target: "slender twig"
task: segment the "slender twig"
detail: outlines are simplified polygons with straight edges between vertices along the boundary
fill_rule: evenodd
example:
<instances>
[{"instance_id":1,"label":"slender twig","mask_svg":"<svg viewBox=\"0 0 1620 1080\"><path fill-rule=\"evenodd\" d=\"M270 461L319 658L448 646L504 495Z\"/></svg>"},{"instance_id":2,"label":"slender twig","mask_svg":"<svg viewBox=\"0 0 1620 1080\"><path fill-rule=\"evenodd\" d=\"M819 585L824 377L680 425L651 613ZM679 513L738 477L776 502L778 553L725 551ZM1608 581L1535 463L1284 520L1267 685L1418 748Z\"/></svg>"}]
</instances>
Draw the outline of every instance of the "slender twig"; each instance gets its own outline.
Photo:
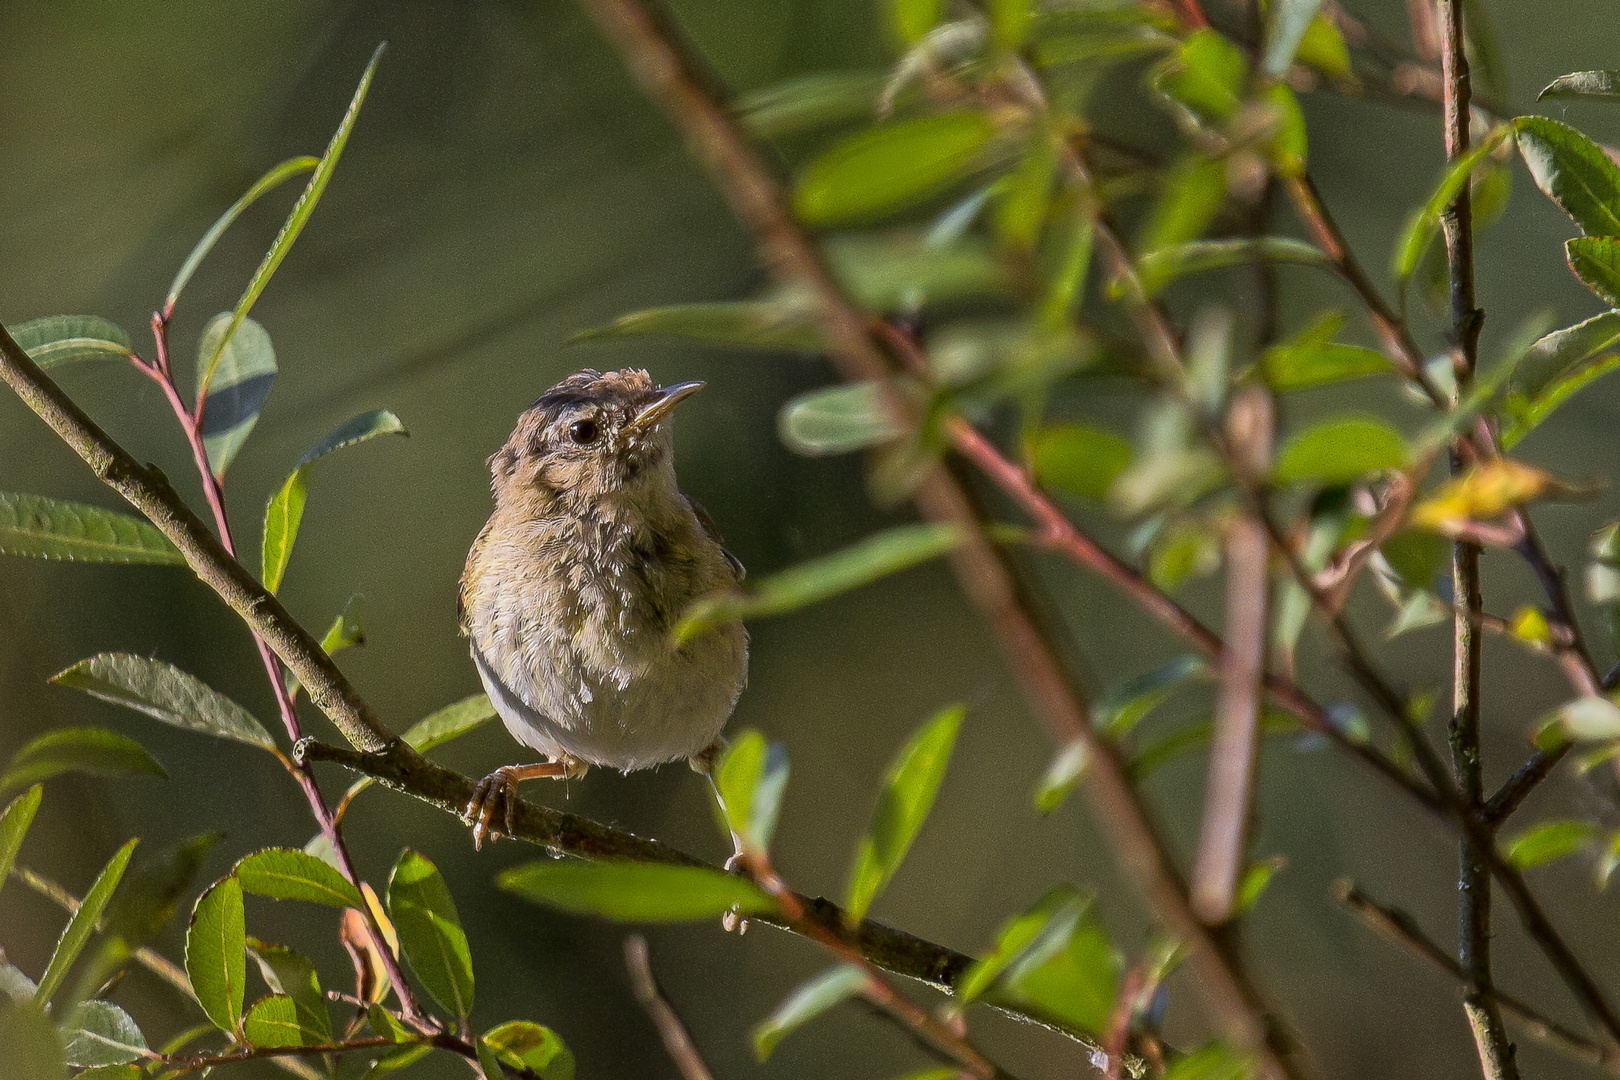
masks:
<instances>
[{"instance_id":1,"label":"slender twig","mask_svg":"<svg viewBox=\"0 0 1620 1080\"><path fill-rule=\"evenodd\" d=\"M644 936L637 934L626 937L624 945L626 962L634 995L655 1025L667 1051L685 1080L713 1080L713 1075L706 1065L685 1026L663 992L651 968L648 944Z\"/></svg>"},{"instance_id":2,"label":"slender twig","mask_svg":"<svg viewBox=\"0 0 1620 1080\"><path fill-rule=\"evenodd\" d=\"M1454 957L1424 934L1410 914L1381 904L1369 897L1351 882L1341 880L1335 888L1339 898L1374 930L1407 947L1461 983L1467 984L1467 975ZM1570 1029L1522 1000L1494 986L1488 991L1496 1005L1522 1023L1527 1034L1552 1048L1620 1075L1620 1050L1594 1041Z\"/></svg>"}]
</instances>

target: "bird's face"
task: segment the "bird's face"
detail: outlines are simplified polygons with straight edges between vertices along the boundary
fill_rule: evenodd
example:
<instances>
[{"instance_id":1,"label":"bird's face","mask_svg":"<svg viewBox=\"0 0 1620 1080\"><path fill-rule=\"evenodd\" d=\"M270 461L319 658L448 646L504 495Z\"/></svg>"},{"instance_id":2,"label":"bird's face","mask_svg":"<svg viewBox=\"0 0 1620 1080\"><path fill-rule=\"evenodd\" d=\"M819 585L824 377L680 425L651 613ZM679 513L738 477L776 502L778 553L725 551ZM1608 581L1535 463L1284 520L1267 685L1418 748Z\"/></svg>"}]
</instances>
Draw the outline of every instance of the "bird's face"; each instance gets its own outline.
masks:
<instances>
[{"instance_id":1,"label":"bird's face","mask_svg":"<svg viewBox=\"0 0 1620 1080\"><path fill-rule=\"evenodd\" d=\"M489 459L496 501L540 494L587 500L601 499L645 485L674 482L672 461L673 439L667 418L675 406L705 385L695 381L659 388L645 371L632 369L602 373L587 368L568 377L540 396L522 416L507 443Z\"/></svg>"}]
</instances>

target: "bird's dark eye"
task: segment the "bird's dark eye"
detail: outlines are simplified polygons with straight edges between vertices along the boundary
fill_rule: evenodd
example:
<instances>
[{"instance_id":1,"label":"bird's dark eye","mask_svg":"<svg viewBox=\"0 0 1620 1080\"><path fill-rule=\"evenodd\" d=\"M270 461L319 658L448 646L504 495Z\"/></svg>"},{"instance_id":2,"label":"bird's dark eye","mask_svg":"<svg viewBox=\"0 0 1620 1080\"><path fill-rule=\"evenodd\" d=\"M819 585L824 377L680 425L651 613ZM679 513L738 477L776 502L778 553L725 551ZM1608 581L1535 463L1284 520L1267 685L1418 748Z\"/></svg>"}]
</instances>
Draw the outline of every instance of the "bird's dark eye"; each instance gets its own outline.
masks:
<instances>
[{"instance_id":1,"label":"bird's dark eye","mask_svg":"<svg viewBox=\"0 0 1620 1080\"><path fill-rule=\"evenodd\" d=\"M599 432L595 420L585 419L574 421L568 428L568 435L575 444L587 445L597 440Z\"/></svg>"}]
</instances>

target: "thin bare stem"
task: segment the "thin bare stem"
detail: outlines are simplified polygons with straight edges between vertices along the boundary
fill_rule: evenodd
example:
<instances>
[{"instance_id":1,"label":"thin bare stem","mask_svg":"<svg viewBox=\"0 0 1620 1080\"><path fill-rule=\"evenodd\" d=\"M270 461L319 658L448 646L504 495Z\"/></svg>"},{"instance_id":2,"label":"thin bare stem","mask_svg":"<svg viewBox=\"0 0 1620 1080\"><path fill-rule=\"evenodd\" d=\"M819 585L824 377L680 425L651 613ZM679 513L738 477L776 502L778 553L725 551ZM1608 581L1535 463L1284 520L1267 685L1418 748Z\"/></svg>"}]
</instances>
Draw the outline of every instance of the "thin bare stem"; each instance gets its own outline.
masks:
<instances>
[{"instance_id":1,"label":"thin bare stem","mask_svg":"<svg viewBox=\"0 0 1620 1080\"><path fill-rule=\"evenodd\" d=\"M626 962L634 995L655 1025L667 1051L685 1080L713 1080L713 1075L703 1060L683 1023L663 992L651 968L648 944L644 936L637 934L626 937L624 945Z\"/></svg>"}]
</instances>

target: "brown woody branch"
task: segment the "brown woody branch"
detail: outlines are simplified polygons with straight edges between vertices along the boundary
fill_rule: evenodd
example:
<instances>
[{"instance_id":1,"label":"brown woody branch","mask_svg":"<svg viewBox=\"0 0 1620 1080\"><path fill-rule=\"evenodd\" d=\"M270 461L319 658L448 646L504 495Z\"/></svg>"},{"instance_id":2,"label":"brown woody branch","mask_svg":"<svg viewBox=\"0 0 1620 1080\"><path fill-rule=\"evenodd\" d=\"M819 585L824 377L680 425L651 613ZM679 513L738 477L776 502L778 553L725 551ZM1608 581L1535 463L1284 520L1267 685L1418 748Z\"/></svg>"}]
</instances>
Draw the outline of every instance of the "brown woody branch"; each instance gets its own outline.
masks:
<instances>
[{"instance_id":1,"label":"brown woody branch","mask_svg":"<svg viewBox=\"0 0 1620 1080\"><path fill-rule=\"evenodd\" d=\"M685 1026L663 992L652 970L647 939L636 933L625 938L626 965L634 995L656 1027L667 1051L684 1080L714 1080L712 1072L708 1068Z\"/></svg>"}]
</instances>

